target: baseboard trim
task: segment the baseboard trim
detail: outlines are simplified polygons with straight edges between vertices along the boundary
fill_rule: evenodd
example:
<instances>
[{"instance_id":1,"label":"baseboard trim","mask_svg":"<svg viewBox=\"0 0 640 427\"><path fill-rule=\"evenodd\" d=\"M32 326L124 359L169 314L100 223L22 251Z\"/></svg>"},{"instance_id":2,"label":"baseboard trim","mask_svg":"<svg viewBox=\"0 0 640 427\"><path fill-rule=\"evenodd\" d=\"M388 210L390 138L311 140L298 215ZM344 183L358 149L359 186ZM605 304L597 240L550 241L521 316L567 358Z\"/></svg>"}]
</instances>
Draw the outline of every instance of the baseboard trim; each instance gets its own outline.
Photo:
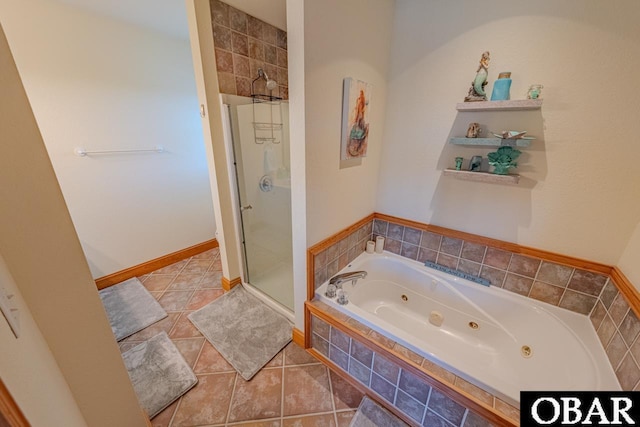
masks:
<instances>
[{"instance_id":1,"label":"baseboard trim","mask_svg":"<svg viewBox=\"0 0 640 427\"><path fill-rule=\"evenodd\" d=\"M143 263L102 277L95 280L96 285L99 290L119 283L128 279L146 274L185 259L219 246L218 242L215 238L201 243Z\"/></svg>"},{"instance_id":2,"label":"baseboard trim","mask_svg":"<svg viewBox=\"0 0 640 427\"><path fill-rule=\"evenodd\" d=\"M303 348L305 348L305 336L304 332L296 328L293 328L292 335L292 341L296 344Z\"/></svg>"},{"instance_id":3,"label":"baseboard trim","mask_svg":"<svg viewBox=\"0 0 640 427\"><path fill-rule=\"evenodd\" d=\"M0 424L4 425L3 420L7 422L9 427L30 427L30 425L23 413L13 398L3 382L0 379Z\"/></svg>"},{"instance_id":4,"label":"baseboard trim","mask_svg":"<svg viewBox=\"0 0 640 427\"><path fill-rule=\"evenodd\" d=\"M221 281L223 290L228 291L230 291L232 288L241 283L241 277L239 277L232 279L227 279L226 277L222 277Z\"/></svg>"}]
</instances>

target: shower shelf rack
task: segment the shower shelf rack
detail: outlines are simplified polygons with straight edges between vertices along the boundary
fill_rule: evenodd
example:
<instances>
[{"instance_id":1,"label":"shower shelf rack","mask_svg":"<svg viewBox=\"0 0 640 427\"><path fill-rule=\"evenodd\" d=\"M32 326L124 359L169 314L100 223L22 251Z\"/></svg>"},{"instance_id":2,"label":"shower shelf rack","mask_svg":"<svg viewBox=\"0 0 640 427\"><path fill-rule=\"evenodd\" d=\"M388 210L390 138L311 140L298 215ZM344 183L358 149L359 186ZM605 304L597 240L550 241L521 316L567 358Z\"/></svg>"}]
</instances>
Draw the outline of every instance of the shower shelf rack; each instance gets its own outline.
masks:
<instances>
[{"instance_id":1,"label":"shower shelf rack","mask_svg":"<svg viewBox=\"0 0 640 427\"><path fill-rule=\"evenodd\" d=\"M255 143L261 145L268 141L272 144L279 144L280 140L276 136L275 132L281 132L284 124L281 122L274 121L274 108L276 108L279 120L282 120L282 113L280 105L282 98L271 95L259 94L252 94L253 114L253 119L254 139ZM270 120L268 121L260 121L256 120L257 115L256 110L256 105L268 105Z\"/></svg>"},{"instance_id":2,"label":"shower shelf rack","mask_svg":"<svg viewBox=\"0 0 640 427\"><path fill-rule=\"evenodd\" d=\"M259 130L281 130L283 125L282 123L257 122L253 122L254 129Z\"/></svg>"}]
</instances>

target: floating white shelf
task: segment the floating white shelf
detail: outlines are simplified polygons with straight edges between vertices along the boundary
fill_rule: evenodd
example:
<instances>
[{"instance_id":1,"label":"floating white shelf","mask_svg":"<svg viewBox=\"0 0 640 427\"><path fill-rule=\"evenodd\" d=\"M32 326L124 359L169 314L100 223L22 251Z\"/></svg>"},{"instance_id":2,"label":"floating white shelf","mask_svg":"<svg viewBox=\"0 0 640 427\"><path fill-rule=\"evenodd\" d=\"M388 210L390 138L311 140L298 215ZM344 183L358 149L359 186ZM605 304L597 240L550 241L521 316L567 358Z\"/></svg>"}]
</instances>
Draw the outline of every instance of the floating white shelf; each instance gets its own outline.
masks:
<instances>
[{"instance_id":1,"label":"floating white shelf","mask_svg":"<svg viewBox=\"0 0 640 427\"><path fill-rule=\"evenodd\" d=\"M475 138L457 137L453 137L448 141L452 144L459 145L482 146L514 146L510 141L515 141L515 146L520 147L526 147L530 146L532 139L510 139L505 140L498 138Z\"/></svg>"},{"instance_id":2,"label":"floating white shelf","mask_svg":"<svg viewBox=\"0 0 640 427\"><path fill-rule=\"evenodd\" d=\"M523 110L536 110L541 108L543 99L524 99L522 100L490 101L470 102L457 103L456 108L459 111L505 111L510 110L514 111Z\"/></svg>"},{"instance_id":3,"label":"floating white shelf","mask_svg":"<svg viewBox=\"0 0 640 427\"><path fill-rule=\"evenodd\" d=\"M444 176L451 176L463 180L483 182L493 183L516 184L519 182L520 176L515 174L502 175L486 172L480 172L450 169L445 169L443 172Z\"/></svg>"}]
</instances>

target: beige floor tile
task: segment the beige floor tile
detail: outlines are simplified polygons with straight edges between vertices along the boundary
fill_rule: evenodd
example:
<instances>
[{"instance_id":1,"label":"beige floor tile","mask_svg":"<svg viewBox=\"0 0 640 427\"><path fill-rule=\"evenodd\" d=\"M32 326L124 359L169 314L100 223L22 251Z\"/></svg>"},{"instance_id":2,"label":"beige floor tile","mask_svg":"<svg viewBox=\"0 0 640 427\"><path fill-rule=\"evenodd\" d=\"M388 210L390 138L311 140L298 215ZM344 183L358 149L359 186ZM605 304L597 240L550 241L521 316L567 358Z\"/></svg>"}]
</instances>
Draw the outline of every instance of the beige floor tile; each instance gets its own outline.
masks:
<instances>
[{"instance_id":1,"label":"beige floor tile","mask_svg":"<svg viewBox=\"0 0 640 427\"><path fill-rule=\"evenodd\" d=\"M215 260L219 255L219 248L214 248L193 256L192 259L206 259Z\"/></svg>"},{"instance_id":2,"label":"beige floor tile","mask_svg":"<svg viewBox=\"0 0 640 427\"><path fill-rule=\"evenodd\" d=\"M201 281L204 273L187 273L183 272L176 276L174 280L168 288L168 290L174 291L181 290L193 290L198 289L200 281Z\"/></svg>"},{"instance_id":3,"label":"beige floor tile","mask_svg":"<svg viewBox=\"0 0 640 427\"><path fill-rule=\"evenodd\" d=\"M185 273L192 274L202 274L206 272L209 268L213 262L211 259L191 259L186 265L182 271L181 275Z\"/></svg>"},{"instance_id":4,"label":"beige floor tile","mask_svg":"<svg viewBox=\"0 0 640 427\"><path fill-rule=\"evenodd\" d=\"M312 356L308 353L302 348L293 342L290 342L285 348L284 355L285 353L285 366L296 365L311 364L315 364L320 363L316 358Z\"/></svg>"},{"instance_id":5,"label":"beige floor tile","mask_svg":"<svg viewBox=\"0 0 640 427\"><path fill-rule=\"evenodd\" d=\"M198 286L201 288L207 288L222 289L222 271L214 270L216 271L210 271L204 274L202 279Z\"/></svg>"},{"instance_id":6,"label":"beige floor tile","mask_svg":"<svg viewBox=\"0 0 640 427\"><path fill-rule=\"evenodd\" d=\"M230 365L210 343L205 340L202 350L194 368L194 372L197 374L231 372L235 372L234 368Z\"/></svg>"},{"instance_id":7,"label":"beige floor tile","mask_svg":"<svg viewBox=\"0 0 640 427\"><path fill-rule=\"evenodd\" d=\"M178 274L184 267L188 262L188 260L182 260L180 261L175 263L157 270L152 273L153 274Z\"/></svg>"},{"instance_id":8,"label":"beige floor tile","mask_svg":"<svg viewBox=\"0 0 640 427\"><path fill-rule=\"evenodd\" d=\"M265 368L274 367L278 367L283 365L283 360L284 356L283 354L283 350L282 350L272 359L265 366Z\"/></svg>"},{"instance_id":9,"label":"beige floor tile","mask_svg":"<svg viewBox=\"0 0 640 427\"><path fill-rule=\"evenodd\" d=\"M329 377L327 368L323 365L302 365L304 366L284 367L284 399L283 416L288 416L327 412L333 410L331 394L329 387Z\"/></svg>"},{"instance_id":10,"label":"beige floor tile","mask_svg":"<svg viewBox=\"0 0 640 427\"><path fill-rule=\"evenodd\" d=\"M249 381L245 381L238 375L229 413L229 422L234 422L252 420L268 419L281 416L282 380L282 368L270 368L261 370Z\"/></svg>"},{"instance_id":11,"label":"beige floor tile","mask_svg":"<svg viewBox=\"0 0 640 427\"><path fill-rule=\"evenodd\" d=\"M282 426L285 427L335 427L336 425L334 416L334 413L324 414L297 417L293 418L284 418Z\"/></svg>"},{"instance_id":12,"label":"beige floor tile","mask_svg":"<svg viewBox=\"0 0 640 427\"><path fill-rule=\"evenodd\" d=\"M157 292L158 291L162 291L166 290L171 282L175 279L176 275L166 274L161 275L150 275L143 283L144 287L148 290Z\"/></svg>"},{"instance_id":13,"label":"beige floor tile","mask_svg":"<svg viewBox=\"0 0 640 427\"><path fill-rule=\"evenodd\" d=\"M251 422L244 422L240 423L228 424L229 426L246 427L280 427L281 425L281 420L279 419L273 419L275 420L270 420Z\"/></svg>"},{"instance_id":14,"label":"beige floor tile","mask_svg":"<svg viewBox=\"0 0 640 427\"><path fill-rule=\"evenodd\" d=\"M202 425L210 425L221 424L225 422L233 388L236 373L222 373L224 374L202 375L198 376L198 384L186 394L182 398L176 412L172 423L172 427L188 427Z\"/></svg>"},{"instance_id":15,"label":"beige floor tile","mask_svg":"<svg viewBox=\"0 0 640 427\"><path fill-rule=\"evenodd\" d=\"M159 302L164 309L168 312L172 312L184 310L187 303L191 297L194 291L173 291L167 290L159 300Z\"/></svg>"},{"instance_id":16,"label":"beige floor tile","mask_svg":"<svg viewBox=\"0 0 640 427\"><path fill-rule=\"evenodd\" d=\"M336 410L349 409L358 407L364 395L350 384L335 373L330 371L330 376L332 387L335 406Z\"/></svg>"},{"instance_id":17,"label":"beige floor tile","mask_svg":"<svg viewBox=\"0 0 640 427\"><path fill-rule=\"evenodd\" d=\"M169 337L173 339L202 337L203 336L197 328L193 324L188 318L188 315L192 312L188 311L182 311L180 316L173 328L169 334Z\"/></svg>"},{"instance_id":18,"label":"beige floor tile","mask_svg":"<svg viewBox=\"0 0 640 427\"><path fill-rule=\"evenodd\" d=\"M189 366L193 368L199 355L205 340L203 336L202 338L172 339L173 342L180 352Z\"/></svg>"},{"instance_id":19,"label":"beige floor tile","mask_svg":"<svg viewBox=\"0 0 640 427\"><path fill-rule=\"evenodd\" d=\"M201 290L196 290L185 308L187 310L197 310L205 306L224 294L224 291L221 289L199 289Z\"/></svg>"},{"instance_id":20,"label":"beige floor tile","mask_svg":"<svg viewBox=\"0 0 640 427\"><path fill-rule=\"evenodd\" d=\"M349 427L352 419L354 417L356 410L352 410L350 411L337 412L336 415L338 423L337 427Z\"/></svg>"}]
</instances>

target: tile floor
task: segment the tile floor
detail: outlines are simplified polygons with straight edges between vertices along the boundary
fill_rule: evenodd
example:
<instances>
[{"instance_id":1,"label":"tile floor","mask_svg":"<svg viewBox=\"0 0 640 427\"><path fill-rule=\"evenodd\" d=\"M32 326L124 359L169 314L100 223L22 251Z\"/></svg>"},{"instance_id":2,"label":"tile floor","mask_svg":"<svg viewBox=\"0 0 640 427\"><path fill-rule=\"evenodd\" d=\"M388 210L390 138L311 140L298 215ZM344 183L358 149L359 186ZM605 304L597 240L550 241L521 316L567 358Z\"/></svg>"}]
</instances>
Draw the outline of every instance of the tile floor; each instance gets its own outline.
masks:
<instances>
[{"instance_id":1,"label":"tile floor","mask_svg":"<svg viewBox=\"0 0 640 427\"><path fill-rule=\"evenodd\" d=\"M187 315L223 295L220 283L222 275L219 252L216 248L138 278L168 313L168 317L120 342L122 352L162 331L166 331L200 380L196 386L150 421L154 427L228 426L237 425L256 427L339 427L348 426L363 395L292 342L283 350L250 381L244 381L187 319Z\"/></svg>"}]
</instances>

